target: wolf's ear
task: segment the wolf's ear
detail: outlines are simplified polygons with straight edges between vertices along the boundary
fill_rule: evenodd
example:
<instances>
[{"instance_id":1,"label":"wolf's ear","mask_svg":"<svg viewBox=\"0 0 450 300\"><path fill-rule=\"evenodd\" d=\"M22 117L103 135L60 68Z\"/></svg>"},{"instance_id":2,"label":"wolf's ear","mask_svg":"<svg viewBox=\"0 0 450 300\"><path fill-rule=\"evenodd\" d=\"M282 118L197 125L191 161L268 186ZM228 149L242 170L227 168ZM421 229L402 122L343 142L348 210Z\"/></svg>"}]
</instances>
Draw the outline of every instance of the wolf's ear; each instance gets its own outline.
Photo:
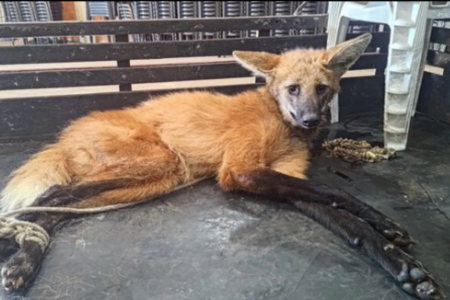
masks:
<instances>
[{"instance_id":1,"label":"wolf's ear","mask_svg":"<svg viewBox=\"0 0 450 300\"><path fill-rule=\"evenodd\" d=\"M366 49L370 43L373 36L369 33L360 36L351 40L346 41L331 48L326 50L324 54L324 58L325 66L339 76L339 77L346 73L351 66L356 62Z\"/></svg>"},{"instance_id":2,"label":"wolf's ear","mask_svg":"<svg viewBox=\"0 0 450 300\"><path fill-rule=\"evenodd\" d=\"M240 65L241 65L245 68L251 71L256 75L261 76L265 78L269 78L278 64L281 56L265 52L256 52L238 51L234 51L233 55Z\"/></svg>"}]
</instances>

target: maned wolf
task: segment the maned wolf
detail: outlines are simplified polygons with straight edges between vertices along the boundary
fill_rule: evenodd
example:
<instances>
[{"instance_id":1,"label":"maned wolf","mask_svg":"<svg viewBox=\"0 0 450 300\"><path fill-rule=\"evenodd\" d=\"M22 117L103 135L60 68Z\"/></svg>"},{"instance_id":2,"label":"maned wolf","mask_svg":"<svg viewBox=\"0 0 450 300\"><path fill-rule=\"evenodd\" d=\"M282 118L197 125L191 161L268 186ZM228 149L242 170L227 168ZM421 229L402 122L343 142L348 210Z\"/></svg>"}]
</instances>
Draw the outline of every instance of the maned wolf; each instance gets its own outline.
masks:
<instances>
[{"instance_id":1,"label":"maned wolf","mask_svg":"<svg viewBox=\"0 0 450 300\"><path fill-rule=\"evenodd\" d=\"M439 299L443 296L433 279L418 261L403 251L413 243L405 229L380 212L342 191L309 181L305 175L308 167L310 141L323 122L323 116L330 101L339 90L341 77L357 60L371 42L371 34L365 34L326 50L296 49L279 55L262 52L235 51L233 55L242 66L265 78L267 83L264 87L230 96L212 92L178 92L145 102L136 107L119 110L92 113L73 122L61 133L57 142L48 146L15 171L2 194L1 204L4 212L29 206L52 206L78 208L91 208L123 203L131 203L157 196L204 177L215 177L224 191L237 190L262 195L275 200L291 202L300 211L328 228L373 259L392 275L404 290L422 299ZM0 244L0 248L17 250L1 270L3 287L10 292L24 292L36 276L47 251L31 240L24 240L20 246L4 238ZM57 224L73 216L69 214L29 213L20 215L18 219L36 223L51 233Z\"/></svg>"}]
</instances>

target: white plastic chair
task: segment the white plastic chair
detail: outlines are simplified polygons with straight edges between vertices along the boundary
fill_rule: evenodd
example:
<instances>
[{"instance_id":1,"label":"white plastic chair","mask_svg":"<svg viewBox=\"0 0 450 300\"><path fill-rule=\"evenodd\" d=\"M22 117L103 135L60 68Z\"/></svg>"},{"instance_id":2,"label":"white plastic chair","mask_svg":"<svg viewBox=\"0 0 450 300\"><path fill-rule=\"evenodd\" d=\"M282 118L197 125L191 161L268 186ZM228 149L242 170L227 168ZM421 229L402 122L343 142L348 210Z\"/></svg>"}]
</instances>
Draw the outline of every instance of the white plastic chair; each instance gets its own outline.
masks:
<instances>
[{"instance_id":1,"label":"white plastic chair","mask_svg":"<svg viewBox=\"0 0 450 300\"><path fill-rule=\"evenodd\" d=\"M398 151L406 150L410 121L415 112L427 54L432 27L433 19L438 19L450 18L450 2L444 2L439 5L434 5L429 1L414 1L402 2L398 1L372 2L330 2L329 7L328 37L327 46L331 47L345 40L350 20L355 20L385 24L389 26L391 30L388 52L388 58L386 72L384 126L384 141L385 147L392 148ZM338 99L336 95L331 104L332 124L339 121L339 113Z\"/></svg>"}]
</instances>

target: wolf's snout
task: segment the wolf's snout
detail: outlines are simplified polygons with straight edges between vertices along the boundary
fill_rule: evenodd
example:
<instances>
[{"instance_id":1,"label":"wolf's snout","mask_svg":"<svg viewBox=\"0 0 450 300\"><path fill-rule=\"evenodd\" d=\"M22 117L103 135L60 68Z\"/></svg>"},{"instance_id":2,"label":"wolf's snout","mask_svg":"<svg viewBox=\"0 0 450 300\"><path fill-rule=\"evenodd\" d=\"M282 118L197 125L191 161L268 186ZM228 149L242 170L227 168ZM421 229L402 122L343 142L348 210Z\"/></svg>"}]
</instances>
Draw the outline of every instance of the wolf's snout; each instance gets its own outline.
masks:
<instances>
[{"instance_id":1,"label":"wolf's snout","mask_svg":"<svg viewBox=\"0 0 450 300\"><path fill-rule=\"evenodd\" d=\"M320 122L320 117L314 114L308 114L304 116L303 116L301 120L301 125L306 128L314 128L318 126Z\"/></svg>"}]
</instances>

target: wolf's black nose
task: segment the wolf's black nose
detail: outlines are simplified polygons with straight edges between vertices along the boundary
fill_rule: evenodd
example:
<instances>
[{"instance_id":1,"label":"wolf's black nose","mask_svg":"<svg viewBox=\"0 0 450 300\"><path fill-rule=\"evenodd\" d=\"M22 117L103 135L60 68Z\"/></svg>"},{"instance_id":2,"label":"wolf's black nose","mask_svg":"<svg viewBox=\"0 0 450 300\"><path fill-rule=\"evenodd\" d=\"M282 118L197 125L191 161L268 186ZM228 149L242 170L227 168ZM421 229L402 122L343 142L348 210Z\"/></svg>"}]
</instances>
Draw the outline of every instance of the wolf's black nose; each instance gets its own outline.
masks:
<instances>
[{"instance_id":1,"label":"wolf's black nose","mask_svg":"<svg viewBox=\"0 0 450 300\"><path fill-rule=\"evenodd\" d=\"M316 117L308 117L304 119L303 120L302 122L304 126L309 128L313 128L319 125L320 119Z\"/></svg>"}]
</instances>

